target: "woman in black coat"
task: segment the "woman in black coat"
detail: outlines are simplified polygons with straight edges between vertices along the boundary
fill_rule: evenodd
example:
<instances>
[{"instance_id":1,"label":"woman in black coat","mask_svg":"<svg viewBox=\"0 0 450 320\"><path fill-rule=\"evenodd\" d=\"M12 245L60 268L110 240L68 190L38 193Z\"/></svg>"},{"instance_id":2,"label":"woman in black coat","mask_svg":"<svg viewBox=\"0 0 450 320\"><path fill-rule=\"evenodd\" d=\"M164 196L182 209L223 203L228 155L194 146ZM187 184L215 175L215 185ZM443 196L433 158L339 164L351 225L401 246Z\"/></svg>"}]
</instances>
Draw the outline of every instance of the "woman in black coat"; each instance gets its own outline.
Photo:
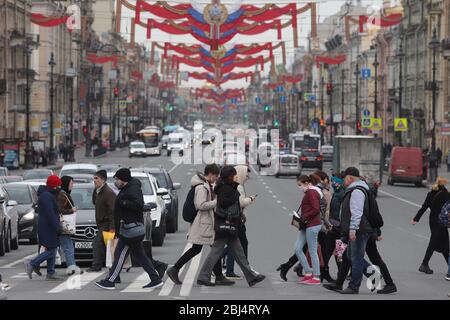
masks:
<instances>
[{"instance_id":1,"label":"woman in black coat","mask_svg":"<svg viewBox=\"0 0 450 320\"><path fill-rule=\"evenodd\" d=\"M448 182L445 178L438 177L436 184L432 186L432 190L428 194L421 208L411 222L414 226L418 222L427 209L430 208L430 215L429 220L431 235L427 250L419 271L429 274L433 273L428 264L431 257L435 251L442 253L447 263L448 262L449 254L449 236L447 228L439 224L438 217L441 210L445 203L450 200L450 194L445 186Z\"/></svg>"}]
</instances>

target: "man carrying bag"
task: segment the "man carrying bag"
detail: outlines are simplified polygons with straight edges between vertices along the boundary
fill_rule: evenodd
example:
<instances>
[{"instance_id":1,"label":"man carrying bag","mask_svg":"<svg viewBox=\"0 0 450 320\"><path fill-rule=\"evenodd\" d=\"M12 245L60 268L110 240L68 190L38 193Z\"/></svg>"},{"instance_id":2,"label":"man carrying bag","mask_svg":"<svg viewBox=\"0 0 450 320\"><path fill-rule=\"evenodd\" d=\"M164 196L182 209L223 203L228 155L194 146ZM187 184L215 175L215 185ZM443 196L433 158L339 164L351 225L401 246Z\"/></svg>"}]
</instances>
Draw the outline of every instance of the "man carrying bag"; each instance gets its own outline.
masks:
<instances>
[{"instance_id":1,"label":"man carrying bag","mask_svg":"<svg viewBox=\"0 0 450 320\"><path fill-rule=\"evenodd\" d=\"M163 282L150 260L145 254L142 243L145 235L145 229L143 217L144 201L140 181L131 177L131 173L129 169L125 168L120 168L114 176L115 180L115 185L120 191L116 199L114 209L114 217L116 234L119 240L115 252L113 265L106 279L95 283L101 289L111 290L115 290L115 282L121 272L124 263L131 251L134 257L142 266L149 276L151 282L142 288L154 288L163 286Z\"/></svg>"}]
</instances>

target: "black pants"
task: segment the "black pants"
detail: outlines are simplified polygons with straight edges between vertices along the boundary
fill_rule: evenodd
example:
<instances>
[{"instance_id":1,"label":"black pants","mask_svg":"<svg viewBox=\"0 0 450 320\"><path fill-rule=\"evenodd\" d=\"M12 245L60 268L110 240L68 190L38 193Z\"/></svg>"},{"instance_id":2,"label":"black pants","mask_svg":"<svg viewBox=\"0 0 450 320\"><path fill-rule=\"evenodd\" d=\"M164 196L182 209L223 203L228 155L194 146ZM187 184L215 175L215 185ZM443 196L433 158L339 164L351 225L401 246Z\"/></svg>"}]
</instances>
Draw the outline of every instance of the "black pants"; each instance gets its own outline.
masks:
<instances>
[{"instance_id":1,"label":"black pants","mask_svg":"<svg viewBox=\"0 0 450 320\"><path fill-rule=\"evenodd\" d=\"M191 248L186 251L179 259L175 264L174 267L179 270L188 262L194 257L202 252L203 245L197 244L193 244ZM220 260L214 265L213 271L216 277L219 277L223 275Z\"/></svg>"},{"instance_id":2,"label":"black pants","mask_svg":"<svg viewBox=\"0 0 450 320\"><path fill-rule=\"evenodd\" d=\"M143 268L147 273L152 281L156 280L160 277L155 269L153 264L150 260L146 255L143 248L142 241L138 241L128 244L123 241L120 237L115 251L114 257L114 261L107 278L110 282L114 282L118 278L123 267L123 265L130 252L132 253L134 258L140 263Z\"/></svg>"},{"instance_id":3,"label":"black pants","mask_svg":"<svg viewBox=\"0 0 450 320\"><path fill-rule=\"evenodd\" d=\"M99 229L95 238L94 239L92 244L93 248L93 257L92 268L97 268L101 269L104 265L106 260L106 248L103 237L103 232L101 231L107 231Z\"/></svg>"},{"instance_id":4,"label":"black pants","mask_svg":"<svg viewBox=\"0 0 450 320\"><path fill-rule=\"evenodd\" d=\"M434 252L436 251L441 253L448 264L449 252L449 237L447 228L442 226L430 223L431 236L422 264L424 265L428 265L431 258Z\"/></svg>"},{"instance_id":5,"label":"black pants","mask_svg":"<svg viewBox=\"0 0 450 320\"><path fill-rule=\"evenodd\" d=\"M319 231L318 241L321 247L322 254L324 261L324 268L328 268L329 262L333 254L335 247L335 243L338 238L339 240L339 237L331 232L327 232L327 233L321 231L320 233Z\"/></svg>"},{"instance_id":6,"label":"black pants","mask_svg":"<svg viewBox=\"0 0 450 320\"><path fill-rule=\"evenodd\" d=\"M371 238L367 243L366 250L366 254L368 255L369 259L372 264L377 266L380 268L380 272L387 286L394 283L386 264L382 259L377 247L376 240ZM337 283L339 286L343 286L343 285L351 267L351 262L348 258L347 253L347 249L343 254L341 268L339 269Z\"/></svg>"}]
</instances>

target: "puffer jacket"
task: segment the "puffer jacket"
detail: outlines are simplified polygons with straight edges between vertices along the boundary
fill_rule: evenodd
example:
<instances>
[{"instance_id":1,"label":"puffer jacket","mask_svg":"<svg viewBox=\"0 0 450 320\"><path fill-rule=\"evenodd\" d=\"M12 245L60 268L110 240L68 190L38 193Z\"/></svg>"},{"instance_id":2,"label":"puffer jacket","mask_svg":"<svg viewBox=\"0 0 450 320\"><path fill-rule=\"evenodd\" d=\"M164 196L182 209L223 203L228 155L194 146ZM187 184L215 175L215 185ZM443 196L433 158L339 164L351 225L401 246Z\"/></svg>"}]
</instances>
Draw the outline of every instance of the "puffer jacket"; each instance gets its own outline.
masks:
<instances>
[{"instance_id":1,"label":"puffer jacket","mask_svg":"<svg viewBox=\"0 0 450 320\"><path fill-rule=\"evenodd\" d=\"M239 184L237 188L238 191L240 195L239 199L241 210L242 208L242 222L245 223L246 221L246 207L247 207L253 202L251 198L246 196L248 195L247 194L245 188L245 182L247 181L248 167L246 166L236 166L235 168L237 172L237 181Z\"/></svg>"},{"instance_id":2,"label":"puffer jacket","mask_svg":"<svg viewBox=\"0 0 450 320\"><path fill-rule=\"evenodd\" d=\"M117 196L114 209L114 221L116 233L120 233L120 221L123 220L125 224L127 224L135 222L139 222L143 223L143 210L144 204L143 195L141 187L141 182L137 179L133 178L124 188L122 188Z\"/></svg>"},{"instance_id":3,"label":"puffer jacket","mask_svg":"<svg viewBox=\"0 0 450 320\"><path fill-rule=\"evenodd\" d=\"M44 186L40 186L38 190L38 205L39 209L38 230L38 234L39 244L44 247L48 249L56 248L60 245L59 236L62 232L62 229L59 216L59 208L56 199L55 190L50 190Z\"/></svg>"},{"instance_id":4,"label":"puffer jacket","mask_svg":"<svg viewBox=\"0 0 450 320\"><path fill-rule=\"evenodd\" d=\"M212 245L214 242L214 210L218 202L214 198L214 193L212 192L211 185L207 182L202 174L198 173L191 180L191 187L195 187L194 204L198 212L192 224L190 225L188 235L188 242L201 245Z\"/></svg>"}]
</instances>

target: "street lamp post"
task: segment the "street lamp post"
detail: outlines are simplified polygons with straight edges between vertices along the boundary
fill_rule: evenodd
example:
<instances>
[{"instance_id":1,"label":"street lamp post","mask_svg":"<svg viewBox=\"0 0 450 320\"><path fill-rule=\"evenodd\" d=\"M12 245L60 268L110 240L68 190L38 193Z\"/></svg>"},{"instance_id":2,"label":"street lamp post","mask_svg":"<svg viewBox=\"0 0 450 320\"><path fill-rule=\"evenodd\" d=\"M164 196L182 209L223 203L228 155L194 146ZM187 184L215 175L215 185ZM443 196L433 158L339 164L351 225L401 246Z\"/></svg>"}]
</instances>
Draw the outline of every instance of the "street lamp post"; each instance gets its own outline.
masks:
<instances>
[{"instance_id":1,"label":"street lamp post","mask_svg":"<svg viewBox=\"0 0 450 320\"><path fill-rule=\"evenodd\" d=\"M345 79L345 71L346 70L342 69L341 74L341 83L342 87L341 90L341 135L344 135L344 124L345 126L344 113L345 95L345 89L344 85Z\"/></svg>"},{"instance_id":2,"label":"street lamp post","mask_svg":"<svg viewBox=\"0 0 450 320\"><path fill-rule=\"evenodd\" d=\"M355 73L356 87L355 103L356 111L356 121L355 125L356 129L356 135L361 135L361 132L359 126L360 118L359 99L359 75L360 71L359 66L359 60L357 60L356 63Z\"/></svg>"},{"instance_id":3,"label":"street lamp post","mask_svg":"<svg viewBox=\"0 0 450 320\"><path fill-rule=\"evenodd\" d=\"M374 118L377 118L378 116L378 66L379 68L378 55L377 47L376 43L373 47L375 51L375 58L373 63L375 75L374 74L375 78L374 80L375 82L374 84L375 86L374 91L375 89L374 102Z\"/></svg>"},{"instance_id":4,"label":"street lamp post","mask_svg":"<svg viewBox=\"0 0 450 320\"><path fill-rule=\"evenodd\" d=\"M30 97L29 74L29 62L30 56L32 52L32 48L29 45L28 39L27 37L25 50L26 58L26 141L25 160L24 169L33 169L33 155L31 151L30 144Z\"/></svg>"},{"instance_id":5,"label":"street lamp post","mask_svg":"<svg viewBox=\"0 0 450 320\"><path fill-rule=\"evenodd\" d=\"M436 97L437 93L436 72L436 58L437 50L440 44L439 40L437 38L436 31L435 27L433 31L433 36L431 41L429 44L429 48L433 51L432 74L433 79L432 82L432 137L431 152L429 160L430 176L430 181L436 181L438 172L437 164L436 147L436 134L435 130L436 124Z\"/></svg>"},{"instance_id":6,"label":"street lamp post","mask_svg":"<svg viewBox=\"0 0 450 320\"><path fill-rule=\"evenodd\" d=\"M71 78L70 87L71 85L70 96L70 103L69 101L70 109L70 135L69 140L70 138L69 153L69 162L75 162L74 149L74 142L73 140L74 132L73 128L74 124L73 101L73 91L74 93L73 86L73 79L75 75L75 73L73 73ZM73 62L71 62L70 69L72 73L73 69Z\"/></svg>"},{"instance_id":7,"label":"street lamp post","mask_svg":"<svg viewBox=\"0 0 450 320\"><path fill-rule=\"evenodd\" d=\"M51 83L50 84L50 140L49 159L48 163L51 165L55 165L56 163L56 154L54 146L54 76L53 71L56 64L53 53L52 51L49 63L49 65L51 69L50 78Z\"/></svg>"},{"instance_id":8,"label":"street lamp post","mask_svg":"<svg viewBox=\"0 0 450 320\"><path fill-rule=\"evenodd\" d=\"M402 43L400 42L399 48L396 55L399 59L399 88L398 109L398 117L402 117L402 106L403 86L403 57L405 57L405 55L403 51ZM397 132L398 139L399 145L400 147L402 144L402 132Z\"/></svg>"}]
</instances>

